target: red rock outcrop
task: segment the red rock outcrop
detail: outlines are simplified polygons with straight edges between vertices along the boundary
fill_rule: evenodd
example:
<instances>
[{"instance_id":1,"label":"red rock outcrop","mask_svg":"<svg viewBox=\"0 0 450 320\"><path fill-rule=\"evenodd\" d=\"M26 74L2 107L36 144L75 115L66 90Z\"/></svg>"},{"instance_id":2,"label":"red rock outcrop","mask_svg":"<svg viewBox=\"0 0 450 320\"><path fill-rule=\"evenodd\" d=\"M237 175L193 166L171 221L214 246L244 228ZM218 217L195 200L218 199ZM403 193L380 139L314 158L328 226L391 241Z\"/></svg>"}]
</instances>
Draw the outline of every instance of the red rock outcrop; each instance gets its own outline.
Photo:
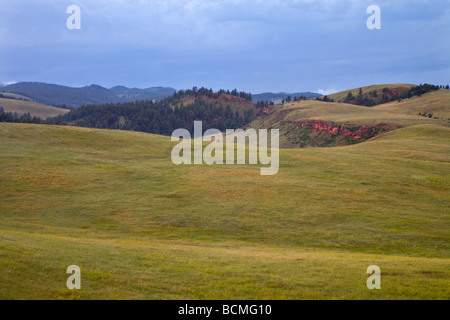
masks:
<instances>
[{"instance_id":1,"label":"red rock outcrop","mask_svg":"<svg viewBox=\"0 0 450 320\"><path fill-rule=\"evenodd\" d=\"M375 126L364 126L349 128L348 127L335 125L333 122L329 122L320 120L292 121L283 120L282 125L290 123L302 128L308 126L314 131L322 131L332 135L341 135L346 137L350 137L354 139L369 138L382 131L387 131L386 124L379 124Z\"/></svg>"}]
</instances>

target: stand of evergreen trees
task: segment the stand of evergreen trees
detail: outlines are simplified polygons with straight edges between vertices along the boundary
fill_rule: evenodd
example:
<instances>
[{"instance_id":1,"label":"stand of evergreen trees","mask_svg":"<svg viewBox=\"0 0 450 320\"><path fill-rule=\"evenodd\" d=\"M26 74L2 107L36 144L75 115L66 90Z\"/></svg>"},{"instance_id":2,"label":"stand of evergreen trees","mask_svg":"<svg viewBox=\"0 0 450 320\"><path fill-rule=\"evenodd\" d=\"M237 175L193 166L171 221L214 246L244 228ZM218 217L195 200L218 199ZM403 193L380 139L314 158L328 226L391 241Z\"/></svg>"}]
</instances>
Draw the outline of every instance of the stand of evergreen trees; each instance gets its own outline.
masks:
<instances>
[{"instance_id":1,"label":"stand of evergreen trees","mask_svg":"<svg viewBox=\"0 0 450 320\"><path fill-rule=\"evenodd\" d=\"M250 101L252 95L234 90L230 92L222 90L215 93L210 89L202 88L198 89L194 87L192 90L180 90L164 100L158 102L149 100L125 103L94 105L82 106L62 116L58 121L78 126L96 128L130 130L166 135L171 135L176 128L185 128L192 133L194 120L203 120L203 129L215 128L221 130L241 128L253 120L257 114L254 108L243 107L233 111L230 105L224 105L226 99L217 100L221 94L229 94ZM186 97L194 98L193 102L185 106L181 100Z\"/></svg>"},{"instance_id":2,"label":"stand of evergreen trees","mask_svg":"<svg viewBox=\"0 0 450 320\"><path fill-rule=\"evenodd\" d=\"M30 112L20 115L16 112L4 112L4 108L0 106L0 122L22 123L46 124L61 124L60 118L56 118L44 120L39 117L33 116L29 113Z\"/></svg>"},{"instance_id":3,"label":"stand of evergreen trees","mask_svg":"<svg viewBox=\"0 0 450 320\"><path fill-rule=\"evenodd\" d=\"M261 109L267 107L275 105L273 101L268 102L270 101L264 100L258 100L256 104L256 107Z\"/></svg>"}]
</instances>

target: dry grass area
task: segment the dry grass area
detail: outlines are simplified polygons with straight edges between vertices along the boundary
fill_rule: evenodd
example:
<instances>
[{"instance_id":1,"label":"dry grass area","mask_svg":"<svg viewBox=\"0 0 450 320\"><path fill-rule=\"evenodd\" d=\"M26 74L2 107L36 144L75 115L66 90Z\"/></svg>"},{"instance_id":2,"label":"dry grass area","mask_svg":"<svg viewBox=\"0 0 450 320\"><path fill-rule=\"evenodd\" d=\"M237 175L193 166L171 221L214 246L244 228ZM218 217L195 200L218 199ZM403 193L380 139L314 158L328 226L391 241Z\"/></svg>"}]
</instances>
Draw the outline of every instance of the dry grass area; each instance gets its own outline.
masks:
<instances>
[{"instance_id":1,"label":"dry grass area","mask_svg":"<svg viewBox=\"0 0 450 320\"><path fill-rule=\"evenodd\" d=\"M5 112L17 112L19 116L25 113L29 113L33 116L40 117L41 119L45 119L49 117L55 117L59 115L62 115L69 112L69 110L41 104L29 101L9 99L0 98L0 107L4 107L3 108Z\"/></svg>"}]
</instances>

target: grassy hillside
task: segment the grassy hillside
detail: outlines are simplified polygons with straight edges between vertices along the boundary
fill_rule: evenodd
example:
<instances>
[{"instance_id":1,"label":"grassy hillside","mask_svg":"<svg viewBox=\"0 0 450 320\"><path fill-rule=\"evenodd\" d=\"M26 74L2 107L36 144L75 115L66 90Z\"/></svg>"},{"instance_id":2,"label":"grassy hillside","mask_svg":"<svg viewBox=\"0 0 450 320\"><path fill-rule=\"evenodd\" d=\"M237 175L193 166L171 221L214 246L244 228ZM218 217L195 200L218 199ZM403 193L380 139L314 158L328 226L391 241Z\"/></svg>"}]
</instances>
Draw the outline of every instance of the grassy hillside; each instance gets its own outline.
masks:
<instances>
[{"instance_id":1,"label":"grassy hillside","mask_svg":"<svg viewBox=\"0 0 450 320\"><path fill-rule=\"evenodd\" d=\"M31 101L33 100L25 96L13 93L4 92L0 91L0 95L2 95L6 97L11 97L11 98L19 100Z\"/></svg>"},{"instance_id":2,"label":"grassy hillside","mask_svg":"<svg viewBox=\"0 0 450 320\"><path fill-rule=\"evenodd\" d=\"M411 84L382 84L378 85L373 85L369 86L361 87L363 94L370 92L376 91L378 95L381 95L383 88L387 88L393 90L397 92L400 92L404 90L408 90L415 85ZM353 89L347 90L336 93L327 96L331 99L332 99L337 102L343 102L344 100L347 96L349 92L351 92L353 96L357 96L360 88L355 88Z\"/></svg>"},{"instance_id":3,"label":"grassy hillside","mask_svg":"<svg viewBox=\"0 0 450 320\"><path fill-rule=\"evenodd\" d=\"M269 177L259 175L259 166L249 165L223 166L174 166L169 158L173 144L169 138L142 133L53 126L0 123L0 134L2 138L0 180L0 298L31 299L137 298L160 299L184 298L191 299L297 299L312 298L389 299L450 298L449 206L450 202L450 128L433 125L422 125L393 131L361 144L338 148L281 150L279 174ZM81 267L83 289L70 291L66 287L66 267L73 264ZM382 290L366 289L366 267L379 264L382 274Z\"/></svg>"},{"instance_id":4,"label":"grassy hillside","mask_svg":"<svg viewBox=\"0 0 450 320\"><path fill-rule=\"evenodd\" d=\"M450 90L441 89L437 91L431 92L419 97L415 97L403 100L400 102L394 102L372 107L378 111L399 114L404 114L417 116L420 113L433 113L433 119L436 117L442 120L450 120Z\"/></svg>"},{"instance_id":5,"label":"grassy hillside","mask_svg":"<svg viewBox=\"0 0 450 320\"><path fill-rule=\"evenodd\" d=\"M339 135L334 136L325 132L300 129L298 124L305 121L313 120L332 123L336 126L341 126L348 128L382 126L380 132L422 124L431 124L450 127L450 90L438 90L421 96L372 107L368 107L336 102L335 103L312 100L300 101L278 106L274 106L247 126L251 128L280 128L280 144L284 147L327 146L339 146L364 141L360 139L352 139ZM433 118L420 116L419 113L433 113Z\"/></svg>"},{"instance_id":6,"label":"grassy hillside","mask_svg":"<svg viewBox=\"0 0 450 320\"><path fill-rule=\"evenodd\" d=\"M45 119L49 117L55 117L59 115L63 115L69 112L69 110L36 103L29 101L9 99L0 98L0 107L4 107L3 108L5 112L16 112L20 115L30 112L31 116L36 116Z\"/></svg>"}]
</instances>

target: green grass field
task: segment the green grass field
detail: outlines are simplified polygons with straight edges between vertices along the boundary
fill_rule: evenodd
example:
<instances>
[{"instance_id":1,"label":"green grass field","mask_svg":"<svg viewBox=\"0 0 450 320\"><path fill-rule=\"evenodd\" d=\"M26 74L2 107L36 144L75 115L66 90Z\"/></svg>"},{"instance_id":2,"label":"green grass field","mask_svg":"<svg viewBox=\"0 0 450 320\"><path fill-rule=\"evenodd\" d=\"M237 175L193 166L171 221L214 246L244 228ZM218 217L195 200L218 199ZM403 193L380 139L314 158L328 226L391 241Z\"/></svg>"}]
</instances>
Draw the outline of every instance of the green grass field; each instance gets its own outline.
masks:
<instances>
[{"instance_id":1,"label":"green grass field","mask_svg":"<svg viewBox=\"0 0 450 320\"><path fill-rule=\"evenodd\" d=\"M425 299L450 299L450 209L450 128L434 125L420 125L393 131L358 145L337 148L280 150L280 172L274 176L259 176L259 165L173 165L169 157L174 143L167 137L141 133L54 126L0 123L0 299ZM66 267L77 264L81 268L82 290L66 289ZM369 290L366 286L368 265L378 265L381 269L381 290Z\"/></svg>"}]
</instances>

